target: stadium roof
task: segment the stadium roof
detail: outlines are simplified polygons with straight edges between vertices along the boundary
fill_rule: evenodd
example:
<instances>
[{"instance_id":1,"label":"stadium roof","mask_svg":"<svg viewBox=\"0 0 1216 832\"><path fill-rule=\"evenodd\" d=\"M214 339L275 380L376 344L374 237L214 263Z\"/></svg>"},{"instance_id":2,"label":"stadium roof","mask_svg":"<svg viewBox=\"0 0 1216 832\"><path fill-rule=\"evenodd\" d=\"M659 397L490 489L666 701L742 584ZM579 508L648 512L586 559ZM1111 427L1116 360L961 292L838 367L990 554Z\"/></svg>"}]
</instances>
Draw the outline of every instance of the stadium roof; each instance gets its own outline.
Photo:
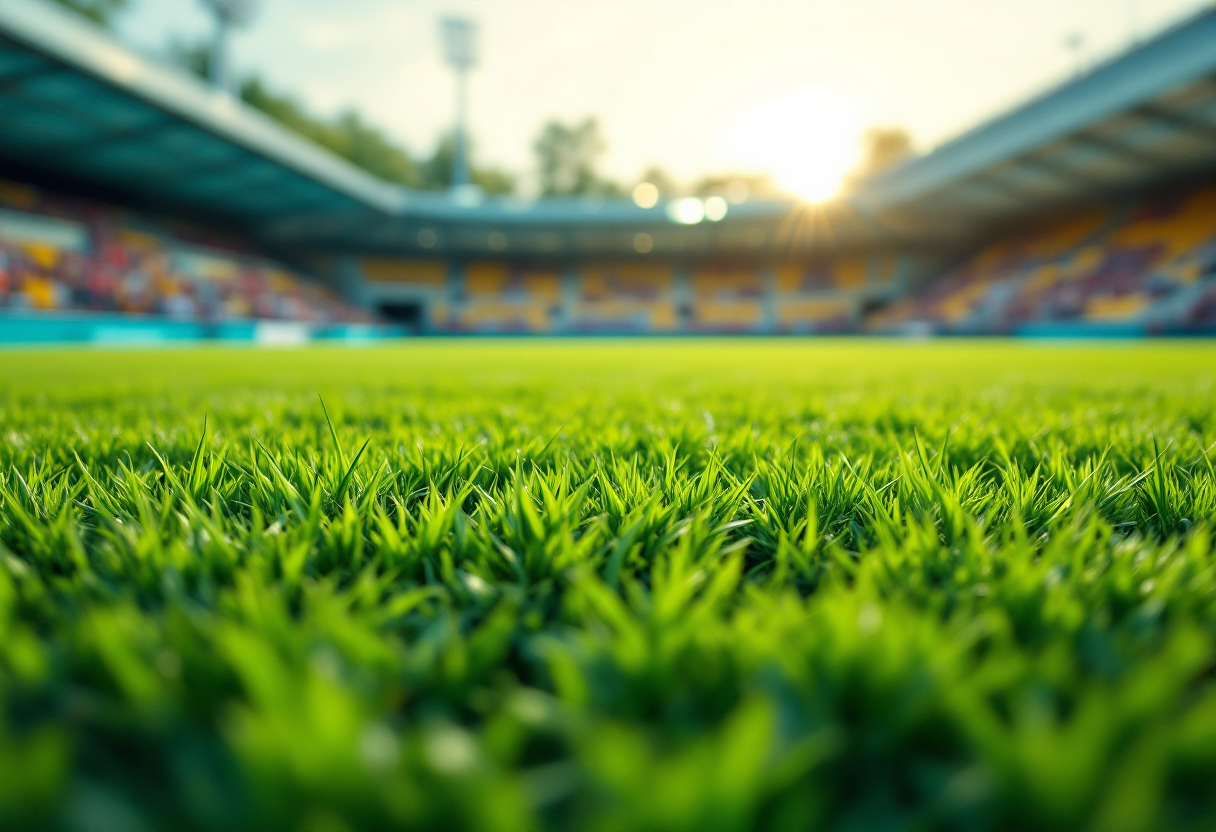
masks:
<instances>
[{"instance_id":1,"label":"stadium roof","mask_svg":"<svg viewBox=\"0 0 1216 832\"><path fill-rule=\"evenodd\" d=\"M388 211L396 202L393 189L204 85L116 45L102 30L76 14L37 0L5 0L0 5L0 121L4 122L3 151L5 157L164 202L248 220L306 210L347 210L369 206Z\"/></svg>"},{"instance_id":2,"label":"stadium roof","mask_svg":"<svg viewBox=\"0 0 1216 832\"><path fill-rule=\"evenodd\" d=\"M381 181L326 150L286 130L257 111L176 68L162 64L124 48L87 19L42 0L2 0L0 10L0 159L107 189L146 204L182 210L239 226L256 237L280 242L353 248L419 249L419 233L427 228L437 250L496 250L505 237L512 250L551 253L568 249L633 250L633 233L654 230L657 246L685 250L765 244L791 204L758 201L731 208L729 221L692 228L674 222L662 206L644 211L628 200L572 199L533 201L489 199L462 200L449 195L411 191Z\"/></svg>"},{"instance_id":3,"label":"stadium roof","mask_svg":"<svg viewBox=\"0 0 1216 832\"><path fill-rule=\"evenodd\" d=\"M931 153L866 182L853 199L905 236L931 234L946 230L966 237L995 224L1061 206L1082 204L1198 174L1209 175L1216 171L1216 9L1209 9L1049 92L946 143Z\"/></svg>"},{"instance_id":4,"label":"stadium roof","mask_svg":"<svg viewBox=\"0 0 1216 832\"><path fill-rule=\"evenodd\" d=\"M633 253L635 233L651 234L655 253L724 254L810 247L824 252L860 246L951 245L969 241L1000 223L1197 173L1216 172L1216 10L1204 12L1144 44L897 169L863 183L852 196L817 208L776 201L751 201L731 206L724 221L681 225L663 205L646 210L624 199L462 200L446 194L411 191L381 181L180 70L143 57L121 46L91 22L42 0L1 0L0 19L0 161L107 189L145 205L176 209L238 227L264 243L324 250L554 256Z\"/></svg>"}]
</instances>

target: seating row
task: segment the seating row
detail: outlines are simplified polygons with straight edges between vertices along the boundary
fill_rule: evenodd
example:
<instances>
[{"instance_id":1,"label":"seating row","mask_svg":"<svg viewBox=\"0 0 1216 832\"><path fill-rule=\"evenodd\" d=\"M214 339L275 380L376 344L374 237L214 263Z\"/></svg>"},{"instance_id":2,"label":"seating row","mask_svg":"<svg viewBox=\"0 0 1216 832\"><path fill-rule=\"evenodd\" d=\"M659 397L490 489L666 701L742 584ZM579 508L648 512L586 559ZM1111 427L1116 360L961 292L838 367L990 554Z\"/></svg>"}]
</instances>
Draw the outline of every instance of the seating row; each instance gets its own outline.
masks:
<instances>
[{"instance_id":1,"label":"seating row","mask_svg":"<svg viewBox=\"0 0 1216 832\"><path fill-rule=\"evenodd\" d=\"M106 206L49 196L33 188L0 181L0 309L13 311L127 313L190 320L272 319L321 323L354 323L371 321L374 316L344 303L325 288L255 254L189 229L169 229Z\"/></svg>"}]
</instances>

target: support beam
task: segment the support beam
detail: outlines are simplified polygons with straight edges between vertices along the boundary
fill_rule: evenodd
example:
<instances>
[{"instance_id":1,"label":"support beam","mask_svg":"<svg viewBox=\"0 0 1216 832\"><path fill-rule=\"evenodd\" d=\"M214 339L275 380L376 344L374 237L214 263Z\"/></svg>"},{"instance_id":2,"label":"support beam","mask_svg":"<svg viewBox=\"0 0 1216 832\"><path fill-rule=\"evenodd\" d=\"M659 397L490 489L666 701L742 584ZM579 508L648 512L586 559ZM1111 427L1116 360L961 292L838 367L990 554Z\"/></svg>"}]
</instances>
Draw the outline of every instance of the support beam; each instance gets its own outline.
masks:
<instances>
[{"instance_id":1,"label":"support beam","mask_svg":"<svg viewBox=\"0 0 1216 832\"><path fill-rule=\"evenodd\" d=\"M51 64L43 64L35 69L0 78L0 94L19 91L22 86L32 81L63 74L64 70Z\"/></svg>"},{"instance_id":2,"label":"support beam","mask_svg":"<svg viewBox=\"0 0 1216 832\"><path fill-rule=\"evenodd\" d=\"M82 110L34 95L27 90L21 90L19 85L7 90L17 102L31 110L39 109L51 112L68 120L85 125L91 130L96 131L96 136L86 140L72 140L61 144L86 146L97 141L103 141L107 136L124 132L138 132L153 126L161 128L167 120L148 107L148 112L157 116L150 124L146 122L136 127L115 129L115 125L102 121ZM50 72L45 75L54 75L58 72ZM55 148L54 144L43 147ZM0 89L0 94L4 93L5 89Z\"/></svg>"},{"instance_id":3,"label":"support beam","mask_svg":"<svg viewBox=\"0 0 1216 832\"><path fill-rule=\"evenodd\" d=\"M1138 165L1147 166L1154 168L1169 164L1168 160L1151 153L1147 153L1119 142L1082 133L1071 137L1074 143L1093 148L1114 157L1123 159Z\"/></svg>"},{"instance_id":4,"label":"support beam","mask_svg":"<svg viewBox=\"0 0 1216 832\"><path fill-rule=\"evenodd\" d=\"M86 153L126 141L136 141L149 138L169 128L181 125L175 120L165 120L151 124L127 130L117 131L90 139L48 144L39 147L40 154L47 155Z\"/></svg>"},{"instance_id":5,"label":"support beam","mask_svg":"<svg viewBox=\"0 0 1216 832\"><path fill-rule=\"evenodd\" d=\"M1096 187L1105 187L1104 183L1069 169L1057 163L1038 158L1028 158L1021 159L1016 163L1040 170L1049 176L1068 182L1077 187L1088 189Z\"/></svg>"},{"instance_id":6,"label":"support beam","mask_svg":"<svg viewBox=\"0 0 1216 832\"><path fill-rule=\"evenodd\" d=\"M1185 114L1167 110L1154 105L1149 104L1133 109L1130 114L1145 121L1168 125L1179 132L1190 133L1207 140L1216 140L1216 125Z\"/></svg>"}]
</instances>

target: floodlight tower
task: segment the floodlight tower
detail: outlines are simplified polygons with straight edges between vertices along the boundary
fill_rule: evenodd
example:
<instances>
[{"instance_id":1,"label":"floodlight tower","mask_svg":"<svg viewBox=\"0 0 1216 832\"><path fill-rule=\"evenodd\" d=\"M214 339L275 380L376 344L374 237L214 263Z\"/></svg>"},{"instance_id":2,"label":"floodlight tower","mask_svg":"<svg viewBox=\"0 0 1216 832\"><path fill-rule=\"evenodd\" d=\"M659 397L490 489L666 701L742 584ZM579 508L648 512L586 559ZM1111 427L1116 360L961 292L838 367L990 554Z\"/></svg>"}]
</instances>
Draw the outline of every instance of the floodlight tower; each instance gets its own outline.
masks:
<instances>
[{"instance_id":1,"label":"floodlight tower","mask_svg":"<svg viewBox=\"0 0 1216 832\"><path fill-rule=\"evenodd\" d=\"M1084 74L1084 56L1083 52L1085 44L1085 36L1080 32L1073 32L1066 36L1064 43L1073 55L1074 63L1074 74L1078 77Z\"/></svg>"},{"instance_id":2,"label":"floodlight tower","mask_svg":"<svg viewBox=\"0 0 1216 832\"><path fill-rule=\"evenodd\" d=\"M467 72L477 64L476 26L474 22L466 18L446 17L441 20L441 30L445 60L457 74L457 115L454 135L452 181L452 188L466 187L470 181L467 155Z\"/></svg>"},{"instance_id":3,"label":"floodlight tower","mask_svg":"<svg viewBox=\"0 0 1216 832\"><path fill-rule=\"evenodd\" d=\"M214 16L216 25L209 70L211 83L218 88L233 93L236 82L229 65L228 43L232 29L249 22L256 10L257 0L202 0L202 2Z\"/></svg>"}]
</instances>

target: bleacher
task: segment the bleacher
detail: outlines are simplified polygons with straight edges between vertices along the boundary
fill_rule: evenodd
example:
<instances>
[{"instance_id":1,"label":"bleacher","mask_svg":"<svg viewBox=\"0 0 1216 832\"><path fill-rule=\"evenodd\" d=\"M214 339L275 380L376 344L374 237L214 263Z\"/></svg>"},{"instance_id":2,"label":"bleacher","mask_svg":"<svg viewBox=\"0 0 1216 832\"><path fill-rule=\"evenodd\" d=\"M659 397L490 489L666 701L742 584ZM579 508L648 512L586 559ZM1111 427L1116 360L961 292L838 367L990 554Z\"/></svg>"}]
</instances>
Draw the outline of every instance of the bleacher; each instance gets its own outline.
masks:
<instances>
[{"instance_id":1,"label":"bleacher","mask_svg":"<svg viewBox=\"0 0 1216 832\"><path fill-rule=\"evenodd\" d=\"M561 295L561 279L559 271L552 266L501 262L475 262L465 265L462 302L453 306L445 321L436 322L448 330L465 332L502 333L538 333L552 330Z\"/></svg>"},{"instance_id":2,"label":"bleacher","mask_svg":"<svg viewBox=\"0 0 1216 832\"><path fill-rule=\"evenodd\" d=\"M1178 197L1116 206L1110 196L1175 186L1181 171L1215 182L1216 10L1203 11L1071 81L1017 106L923 155L858 181L836 202L811 210L790 200L753 198L731 204L723 216L680 217L674 205L643 208L622 198L488 198L467 204L455 194L412 192L368 174L234 100L222 101L196 79L143 57L63 9L33 0L0 2L0 160L6 175L75 191L72 200L15 184L0 184L0 341L18 339L29 321L81 317L180 323L182 333L212 332L242 322L322 327L384 315L409 333L1138 333L1211 331L1213 324L1212 264L1216 262L1216 189L1195 189ZM91 202L86 196L122 192L132 205L158 206L157 219ZM302 275L304 265L351 301L349 305ZM820 219L824 234L801 234L801 223ZM1102 207L1060 218L1061 206ZM173 217L215 223L213 232ZM236 244L221 229L243 229Z\"/></svg>"},{"instance_id":3,"label":"bleacher","mask_svg":"<svg viewBox=\"0 0 1216 832\"><path fill-rule=\"evenodd\" d=\"M870 258L853 257L823 262L783 264L776 269L776 314L778 331L794 334L829 333L848 332L855 328L858 316L860 294L870 281L870 273L874 273L876 283L889 283L893 275L893 263L890 258Z\"/></svg>"},{"instance_id":4,"label":"bleacher","mask_svg":"<svg viewBox=\"0 0 1216 832\"><path fill-rule=\"evenodd\" d=\"M374 320L367 312L342 302L325 288L272 261L193 228L155 223L146 217L92 201L64 197L22 184L0 181L0 310L6 317L98 313L116 317L201 322L256 320L296 322L318 325L368 323Z\"/></svg>"},{"instance_id":5,"label":"bleacher","mask_svg":"<svg viewBox=\"0 0 1216 832\"><path fill-rule=\"evenodd\" d=\"M843 333L853 331L857 316L857 302L844 298L827 299L784 299L776 307L778 331L788 334L814 334Z\"/></svg>"},{"instance_id":6,"label":"bleacher","mask_svg":"<svg viewBox=\"0 0 1216 832\"><path fill-rule=\"evenodd\" d=\"M414 332L509 334L612 333L764 333L1119 334L1209 332L1216 327L1216 186L1082 212L995 239L956 267L905 292L898 257L876 254L764 264L742 261L623 260L598 262L368 258L358 261L361 284L376 286L382 299L395 293L418 313ZM280 322L313 326L366 325L376 318L291 269L200 228L12 182L0 182L0 312L8 341L17 321L71 315L206 325L203 337L216 337L216 325L243 322Z\"/></svg>"},{"instance_id":7,"label":"bleacher","mask_svg":"<svg viewBox=\"0 0 1216 832\"><path fill-rule=\"evenodd\" d=\"M861 297L872 273L880 283L893 281L893 260L880 258L827 264L768 267L742 264L685 266L677 261L613 261L563 264L498 261L473 261L450 266L442 261L368 260L360 262L362 280L375 286L387 312L408 307L423 321L419 330L439 333L600 334L733 333L737 334L847 332L856 325ZM833 276L824 283L821 274Z\"/></svg>"},{"instance_id":8,"label":"bleacher","mask_svg":"<svg viewBox=\"0 0 1216 832\"><path fill-rule=\"evenodd\" d=\"M702 332L743 333L759 331L765 327L765 286L759 270L753 267L733 265L714 267L702 266L693 270L691 277L692 294L691 313L691 327Z\"/></svg>"},{"instance_id":9,"label":"bleacher","mask_svg":"<svg viewBox=\"0 0 1216 832\"><path fill-rule=\"evenodd\" d=\"M576 275L577 292L570 316L570 329L580 332L608 332L659 333L675 331L680 322L674 297L675 275L671 264L609 263L591 263L581 266Z\"/></svg>"},{"instance_id":10,"label":"bleacher","mask_svg":"<svg viewBox=\"0 0 1216 832\"><path fill-rule=\"evenodd\" d=\"M856 328L861 303L868 291L893 288L897 263L893 257L870 257L822 263L789 263L773 266L743 263L685 265L677 260L534 263L511 261L475 261L452 264L441 260L371 259L360 261L361 280L374 287L386 315L406 309L420 321L417 331L437 333L603 334L691 333L792 334L848 332Z\"/></svg>"},{"instance_id":11,"label":"bleacher","mask_svg":"<svg viewBox=\"0 0 1216 832\"><path fill-rule=\"evenodd\" d=\"M870 331L897 332L913 329L949 334L1025 333L1030 334L1188 332L1208 326L1206 310L1216 267L1216 188L1206 188L1179 195L1142 201L1053 221L1029 232L997 240L957 268L907 298L869 317L865 324Z\"/></svg>"}]
</instances>

